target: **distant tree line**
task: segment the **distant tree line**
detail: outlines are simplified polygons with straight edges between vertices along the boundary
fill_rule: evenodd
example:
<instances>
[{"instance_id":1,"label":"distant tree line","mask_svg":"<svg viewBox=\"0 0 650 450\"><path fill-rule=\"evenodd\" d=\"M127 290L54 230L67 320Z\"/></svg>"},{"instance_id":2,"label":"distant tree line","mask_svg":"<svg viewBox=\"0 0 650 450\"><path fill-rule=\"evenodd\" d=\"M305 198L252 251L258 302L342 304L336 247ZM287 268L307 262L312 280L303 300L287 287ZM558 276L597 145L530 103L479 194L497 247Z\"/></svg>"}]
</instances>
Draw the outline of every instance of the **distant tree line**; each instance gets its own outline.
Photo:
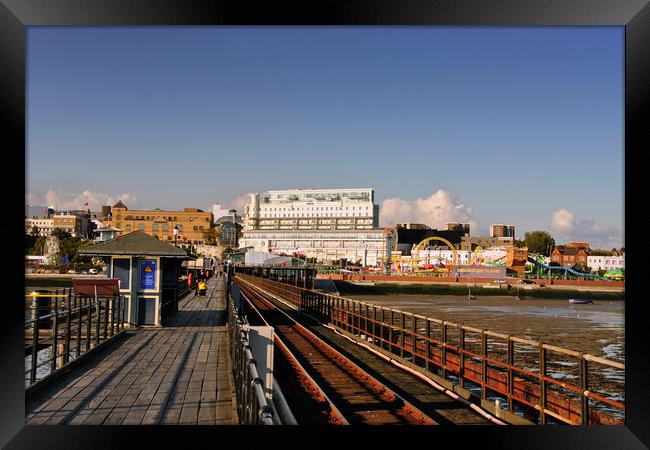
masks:
<instances>
[{"instance_id":1,"label":"distant tree line","mask_svg":"<svg viewBox=\"0 0 650 450\"><path fill-rule=\"evenodd\" d=\"M515 239L514 244L518 247L527 247L529 253L534 253L541 254L545 256L550 256L550 253L555 245L555 241L549 233L545 231L538 230L536 231L526 232L523 240L519 240Z\"/></svg>"},{"instance_id":2,"label":"distant tree line","mask_svg":"<svg viewBox=\"0 0 650 450\"><path fill-rule=\"evenodd\" d=\"M517 247L527 247L529 252L539 254L546 256L550 256L550 252L555 248L562 250L568 247L567 245L556 245L554 238L546 231L537 230L537 231L526 232L523 240L514 239L514 245ZM625 248L621 247L620 249L612 248L611 250L597 249L589 249L589 255L594 256L613 256L625 254Z\"/></svg>"}]
</instances>

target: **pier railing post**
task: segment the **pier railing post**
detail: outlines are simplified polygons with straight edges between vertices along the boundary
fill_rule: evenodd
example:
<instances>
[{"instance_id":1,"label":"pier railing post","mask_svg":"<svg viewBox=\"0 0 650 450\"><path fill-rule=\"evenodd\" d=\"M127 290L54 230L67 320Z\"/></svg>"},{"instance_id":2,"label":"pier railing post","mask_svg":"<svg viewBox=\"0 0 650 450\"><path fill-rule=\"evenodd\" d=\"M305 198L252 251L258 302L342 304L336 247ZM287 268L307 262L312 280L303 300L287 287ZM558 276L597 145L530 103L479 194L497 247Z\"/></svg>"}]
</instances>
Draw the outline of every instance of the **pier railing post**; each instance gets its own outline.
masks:
<instances>
[{"instance_id":1,"label":"pier railing post","mask_svg":"<svg viewBox=\"0 0 650 450\"><path fill-rule=\"evenodd\" d=\"M510 335L508 335L507 340L507 353L508 375L508 409L511 413L513 410L514 384L514 374L512 368L514 364L514 341L512 340Z\"/></svg>"},{"instance_id":2,"label":"pier railing post","mask_svg":"<svg viewBox=\"0 0 650 450\"><path fill-rule=\"evenodd\" d=\"M97 298L95 302L96 316L96 328L95 333L96 331L95 340L95 345L96 347L99 343L100 339L101 320L100 305L99 298Z\"/></svg>"},{"instance_id":3,"label":"pier railing post","mask_svg":"<svg viewBox=\"0 0 650 450\"><path fill-rule=\"evenodd\" d=\"M70 296L68 296L67 306L66 311L66 328L65 343L63 357L63 366L69 362L70 354L71 329L72 311L72 306L70 302Z\"/></svg>"},{"instance_id":4,"label":"pier railing post","mask_svg":"<svg viewBox=\"0 0 650 450\"><path fill-rule=\"evenodd\" d=\"M104 319L103 340L107 340L108 336L108 332L109 312L109 299L105 298L103 303L104 303L105 316Z\"/></svg>"},{"instance_id":5,"label":"pier railing post","mask_svg":"<svg viewBox=\"0 0 650 450\"><path fill-rule=\"evenodd\" d=\"M412 360L413 364L416 364L417 346L417 318L415 314L413 314L412 319Z\"/></svg>"},{"instance_id":6,"label":"pier railing post","mask_svg":"<svg viewBox=\"0 0 650 450\"><path fill-rule=\"evenodd\" d=\"M400 328L402 329L400 333L400 341L399 345L400 349L400 357L402 358L404 357L405 337L406 331L406 327L405 314L401 311L400 318Z\"/></svg>"},{"instance_id":7,"label":"pier railing post","mask_svg":"<svg viewBox=\"0 0 650 450\"><path fill-rule=\"evenodd\" d=\"M482 373L481 377L482 385L482 397L483 399L487 398L487 391L488 381L487 376L488 372L487 368L488 346L488 336L485 332L485 330L482 330L481 334L482 360Z\"/></svg>"},{"instance_id":8,"label":"pier railing post","mask_svg":"<svg viewBox=\"0 0 650 450\"><path fill-rule=\"evenodd\" d=\"M88 352L90 350L91 340L91 324L92 306L90 303L88 298L86 296L84 303L85 303L84 307L86 310L86 341L85 352Z\"/></svg>"},{"instance_id":9,"label":"pier railing post","mask_svg":"<svg viewBox=\"0 0 650 450\"><path fill-rule=\"evenodd\" d=\"M81 353L81 337L82 323L83 311L81 305L79 304L79 300L77 296L75 296L75 304L77 304L77 327L76 350L76 354L75 358L79 357Z\"/></svg>"},{"instance_id":10,"label":"pier railing post","mask_svg":"<svg viewBox=\"0 0 650 450\"><path fill-rule=\"evenodd\" d=\"M426 330L425 331L426 335L425 346L425 369L429 372L431 371L430 366L430 360L432 359L431 350L431 345L430 341L431 337L431 321L427 319L425 322L425 326Z\"/></svg>"},{"instance_id":11,"label":"pier railing post","mask_svg":"<svg viewBox=\"0 0 650 450\"><path fill-rule=\"evenodd\" d=\"M117 331L120 332L123 328L123 320L122 305L123 297L118 295L117 298Z\"/></svg>"},{"instance_id":12,"label":"pier railing post","mask_svg":"<svg viewBox=\"0 0 650 450\"><path fill-rule=\"evenodd\" d=\"M540 393L539 404L540 410L539 421L541 425L546 425L546 416L545 412L546 406L546 383L544 379L546 372L546 349L544 348L544 344L540 341L539 348L539 383Z\"/></svg>"},{"instance_id":13,"label":"pier railing post","mask_svg":"<svg viewBox=\"0 0 650 450\"><path fill-rule=\"evenodd\" d=\"M442 362L441 373L443 378L446 379L447 377L447 360L446 356L447 334L447 328L446 321L443 321L441 325L442 326L441 331L441 356Z\"/></svg>"},{"instance_id":14,"label":"pier railing post","mask_svg":"<svg viewBox=\"0 0 650 450\"><path fill-rule=\"evenodd\" d=\"M52 330L51 353L51 372L54 372L56 370L56 366L58 350L58 310L54 309L52 312Z\"/></svg>"},{"instance_id":15,"label":"pier railing post","mask_svg":"<svg viewBox=\"0 0 650 450\"><path fill-rule=\"evenodd\" d=\"M459 362L458 376L459 380L459 384L461 388L464 388L464 367L465 353L464 354L465 347L465 331L463 327L459 325L458 327L459 333L459 350L458 354Z\"/></svg>"},{"instance_id":16,"label":"pier railing post","mask_svg":"<svg viewBox=\"0 0 650 450\"><path fill-rule=\"evenodd\" d=\"M32 348L31 372L30 375L30 384L35 382L36 378L37 358L39 339L39 324L38 309L35 315L35 319L33 325Z\"/></svg>"},{"instance_id":17,"label":"pier railing post","mask_svg":"<svg viewBox=\"0 0 650 450\"><path fill-rule=\"evenodd\" d=\"M393 332L394 326L394 314L392 309L389 309L390 313L389 318L390 316L389 331L389 347L388 349L391 354L393 353L394 341L393 343L394 330Z\"/></svg>"},{"instance_id":18,"label":"pier railing post","mask_svg":"<svg viewBox=\"0 0 650 450\"><path fill-rule=\"evenodd\" d=\"M373 311L373 319L372 323L373 337L373 344L376 344L376 340L378 337L377 316L377 308L374 304L372 307ZM380 329L381 331L381 326Z\"/></svg>"},{"instance_id":19,"label":"pier railing post","mask_svg":"<svg viewBox=\"0 0 650 450\"><path fill-rule=\"evenodd\" d=\"M585 359L583 354L580 354L579 357L580 377L581 397L581 421L582 425L589 425L589 400L586 394L589 385L588 380L588 363L587 359Z\"/></svg>"}]
</instances>

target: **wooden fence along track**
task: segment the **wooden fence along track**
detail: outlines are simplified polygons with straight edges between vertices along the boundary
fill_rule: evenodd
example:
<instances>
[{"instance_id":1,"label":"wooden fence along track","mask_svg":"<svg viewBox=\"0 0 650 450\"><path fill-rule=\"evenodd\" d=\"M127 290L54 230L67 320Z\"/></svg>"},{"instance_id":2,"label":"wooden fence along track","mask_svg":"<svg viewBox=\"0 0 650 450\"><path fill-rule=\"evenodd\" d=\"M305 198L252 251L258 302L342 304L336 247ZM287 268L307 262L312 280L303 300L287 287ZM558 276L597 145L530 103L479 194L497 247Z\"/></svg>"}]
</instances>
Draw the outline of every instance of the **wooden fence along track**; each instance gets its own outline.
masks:
<instances>
[{"instance_id":1,"label":"wooden fence along track","mask_svg":"<svg viewBox=\"0 0 650 450\"><path fill-rule=\"evenodd\" d=\"M432 425L437 423L399 396L288 316L252 289L242 283L238 283L245 298L263 317L265 321L274 327L278 346L284 358L280 369L287 374L287 380L294 380L293 388L299 388L302 392L296 396L310 398L301 405L306 408L311 404L311 420L322 423L337 424L411 424Z\"/></svg>"}]
</instances>

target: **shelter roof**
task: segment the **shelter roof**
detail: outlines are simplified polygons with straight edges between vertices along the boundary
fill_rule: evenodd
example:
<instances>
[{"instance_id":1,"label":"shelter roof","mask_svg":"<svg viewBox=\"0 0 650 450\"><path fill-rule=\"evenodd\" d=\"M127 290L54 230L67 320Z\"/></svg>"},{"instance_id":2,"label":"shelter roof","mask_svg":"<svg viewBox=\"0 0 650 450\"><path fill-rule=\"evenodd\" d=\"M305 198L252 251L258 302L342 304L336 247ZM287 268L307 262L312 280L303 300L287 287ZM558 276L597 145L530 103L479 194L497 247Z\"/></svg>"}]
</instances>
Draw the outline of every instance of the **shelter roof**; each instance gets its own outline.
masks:
<instances>
[{"instance_id":1,"label":"shelter roof","mask_svg":"<svg viewBox=\"0 0 650 450\"><path fill-rule=\"evenodd\" d=\"M114 239L100 243L81 249L79 253L82 255L102 256L111 255L129 255L158 256L187 259L196 259L196 257L188 254L185 250L166 243L142 231L135 231Z\"/></svg>"}]
</instances>

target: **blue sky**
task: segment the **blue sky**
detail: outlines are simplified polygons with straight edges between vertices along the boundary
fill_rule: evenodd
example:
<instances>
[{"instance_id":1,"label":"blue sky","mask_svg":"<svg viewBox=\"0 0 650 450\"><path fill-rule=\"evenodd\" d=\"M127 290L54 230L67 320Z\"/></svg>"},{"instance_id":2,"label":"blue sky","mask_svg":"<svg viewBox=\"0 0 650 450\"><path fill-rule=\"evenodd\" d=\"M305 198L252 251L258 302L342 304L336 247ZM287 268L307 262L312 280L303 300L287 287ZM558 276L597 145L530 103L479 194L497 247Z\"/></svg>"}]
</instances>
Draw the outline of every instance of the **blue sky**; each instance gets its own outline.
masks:
<instances>
[{"instance_id":1,"label":"blue sky","mask_svg":"<svg viewBox=\"0 0 650 450\"><path fill-rule=\"evenodd\" d=\"M85 200L96 210L102 202L122 198L129 208L209 208L214 201L239 208L243 193L298 187L373 187L380 206L388 199L381 221L460 219L470 221L482 232L492 223L515 223L518 237L528 230L547 229L559 240L587 237L609 247L623 244L624 32L623 27L533 27L529 28L451 27L158 27L128 28L29 27L28 32L28 89L27 202L35 205L54 200L66 208Z\"/></svg>"}]
</instances>

